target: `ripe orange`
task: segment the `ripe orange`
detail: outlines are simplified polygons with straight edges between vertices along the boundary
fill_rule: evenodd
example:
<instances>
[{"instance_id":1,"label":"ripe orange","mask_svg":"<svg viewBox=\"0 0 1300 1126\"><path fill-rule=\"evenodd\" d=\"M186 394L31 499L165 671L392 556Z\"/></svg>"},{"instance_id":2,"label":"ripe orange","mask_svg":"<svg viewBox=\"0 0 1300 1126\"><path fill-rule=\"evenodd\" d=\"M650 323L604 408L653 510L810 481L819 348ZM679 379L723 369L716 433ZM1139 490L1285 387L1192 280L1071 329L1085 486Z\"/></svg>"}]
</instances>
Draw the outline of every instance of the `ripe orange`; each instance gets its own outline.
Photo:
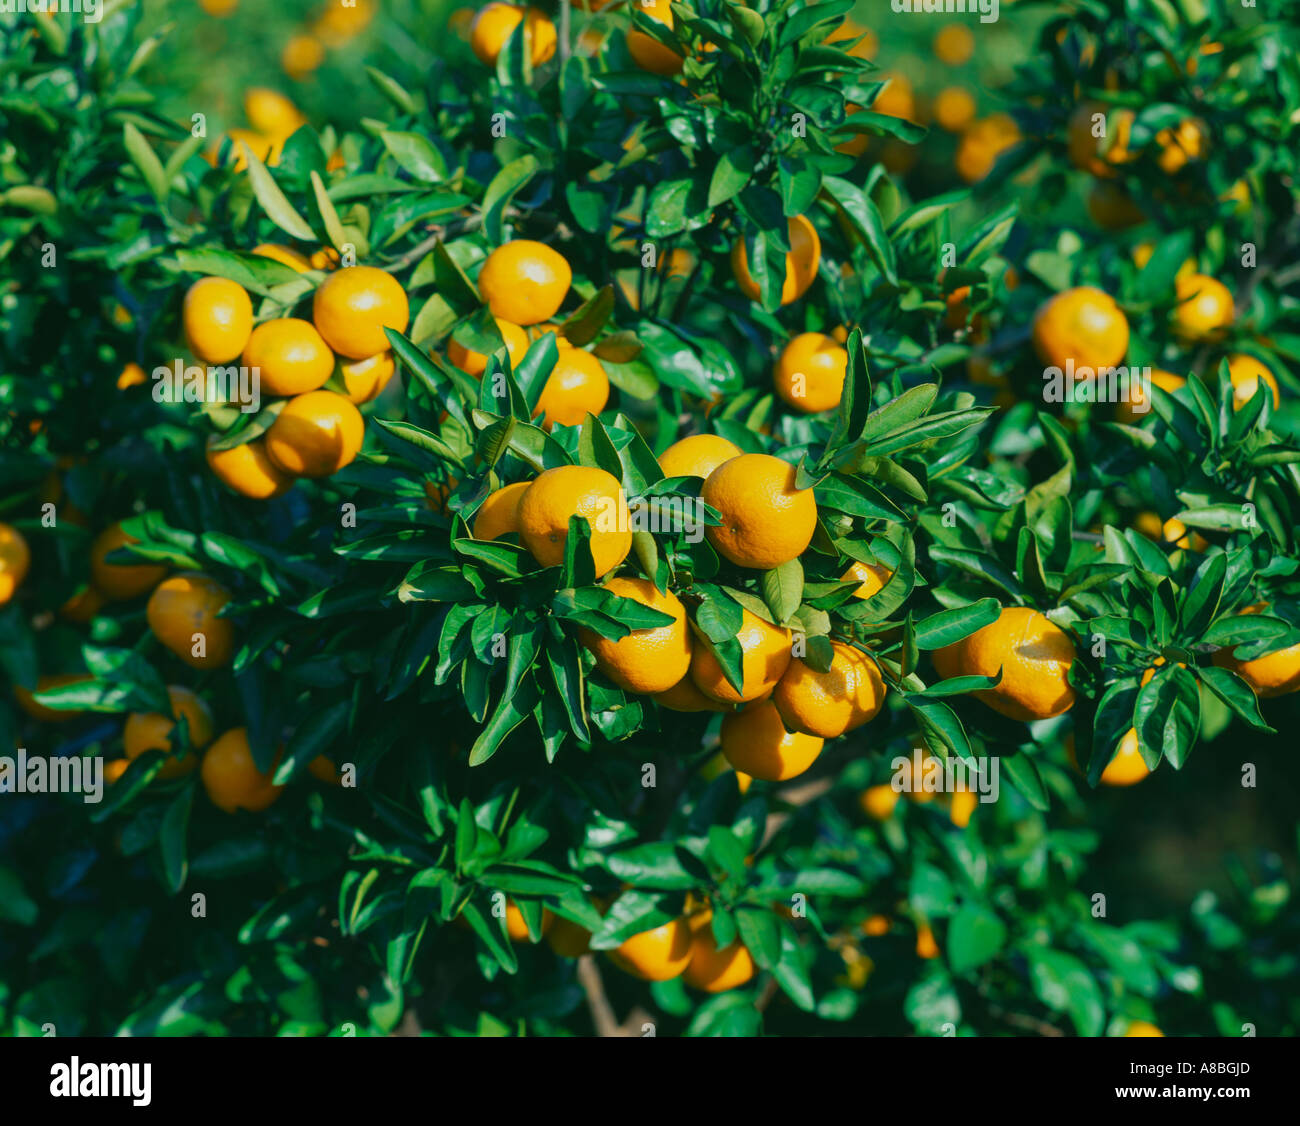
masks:
<instances>
[{"instance_id":1,"label":"ripe orange","mask_svg":"<svg viewBox=\"0 0 1300 1126\"><path fill-rule=\"evenodd\" d=\"M200 770L201 781L212 803L227 813L233 813L239 809L255 812L263 811L277 800L284 788L270 783L272 772L264 774L258 770L249 744L247 728L239 727L226 732L210 745L203 757Z\"/></svg>"},{"instance_id":2,"label":"ripe orange","mask_svg":"<svg viewBox=\"0 0 1300 1126\"><path fill-rule=\"evenodd\" d=\"M128 536L118 522L102 531L92 544L90 558L92 584L110 601L125 601L135 598L156 586L168 572L166 567L155 563L126 564L105 563L105 556L119 548L141 542Z\"/></svg>"},{"instance_id":3,"label":"ripe orange","mask_svg":"<svg viewBox=\"0 0 1300 1126\"><path fill-rule=\"evenodd\" d=\"M812 489L797 489L795 466L767 454L743 454L722 464L707 477L700 496L721 515L722 525L706 527L706 535L715 549L738 566L764 570L774 568L802 554L810 544L817 525L817 508Z\"/></svg>"},{"instance_id":4,"label":"ripe orange","mask_svg":"<svg viewBox=\"0 0 1300 1126\"><path fill-rule=\"evenodd\" d=\"M182 324L188 347L198 359L210 364L226 364L241 354L252 331L252 305L247 291L236 282L221 277L204 277L193 283L185 294L182 309Z\"/></svg>"},{"instance_id":5,"label":"ripe orange","mask_svg":"<svg viewBox=\"0 0 1300 1126\"><path fill-rule=\"evenodd\" d=\"M21 685L15 685L13 690L15 698L21 709L31 717L44 722L67 722L86 714L81 711L50 708L36 701L33 692ZM87 674L51 674L38 676L35 689L37 693L91 679Z\"/></svg>"},{"instance_id":6,"label":"ripe orange","mask_svg":"<svg viewBox=\"0 0 1300 1126\"><path fill-rule=\"evenodd\" d=\"M8 523L0 523L0 606L11 600L17 588L23 581L29 569L30 563L30 551L25 539L19 531Z\"/></svg>"},{"instance_id":7,"label":"ripe orange","mask_svg":"<svg viewBox=\"0 0 1300 1126\"><path fill-rule=\"evenodd\" d=\"M476 16L470 30L470 45L478 59L489 66L494 66L498 57L513 33L522 22L526 46L533 66L539 66L549 60L555 53L557 40L555 27L542 11L536 8L494 1L481 9Z\"/></svg>"},{"instance_id":8,"label":"ripe orange","mask_svg":"<svg viewBox=\"0 0 1300 1126\"><path fill-rule=\"evenodd\" d=\"M1198 273L1179 275L1175 280L1175 290L1179 303L1171 313L1173 333L1185 343L1197 343L1222 339L1226 329L1236 319L1232 296L1227 287L1212 277Z\"/></svg>"},{"instance_id":9,"label":"ripe orange","mask_svg":"<svg viewBox=\"0 0 1300 1126\"><path fill-rule=\"evenodd\" d=\"M900 73L880 72L874 76L874 80L889 82L880 91L870 107L873 112L906 120L915 121L921 116L917 112L914 89L910 81Z\"/></svg>"},{"instance_id":10,"label":"ripe orange","mask_svg":"<svg viewBox=\"0 0 1300 1126\"><path fill-rule=\"evenodd\" d=\"M692 987L708 993L721 993L748 983L757 972L751 953L738 938L720 950L713 935L711 926L712 910L706 908L691 915L688 920L692 935L691 959L683 974L684 981Z\"/></svg>"},{"instance_id":11,"label":"ripe orange","mask_svg":"<svg viewBox=\"0 0 1300 1126\"><path fill-rule=\"evenodd\" d=\"M893 572L886 567L868 564L855 560L841 577L841 581L858 581L860 585L853 593L853 598L864 599L872 597L882 589L892 577Z\"/></svg>"},{"instance_id":12,"label":"ripe orange","mask_svg":"<svg viewBox=\"0 0 1300 1126\"><path fill-rule=\"evenodd\" d=\"M553 921L545 933L547 944L558 957L576 958L589 952L592 934L586 928L563 917L548 912Z\"/></svg>"},{"instance_id":13,"label":"ripe orange","mask_svg":"<svg viewBox=\"0 0 1300 1126\"><path fill-rule=\"evenodd\" d=\"M116 381L116 389L125 390L131 387L148 383L148 377L142 367L134 362L128 362L123 368Z\"/></svg>"},{"instance_id":14,"label":"ripe orange","mask_svg":"<svg viewBox=\"0 0 1300 1126\"><path fill-rule=\"evenodd\" d=\"M1067 135L1067 150L1070 161L1078 168L1088 171L1098 177L1115 177L1118 167L1136 160L1138 154L1129 148L1132 126L1136 116L1131 110L1121 109L1107 113L1107 107L1098 103L1084 103L1079 106L1069 120ZM1099 138L1093 135L1093 117L1099 113L1106 114L1105 135Z\"/></svg>"},{"instance_id":15,"label":"ripe orange","mask_svg":"<svg viewBox=\"0 0 1300 1126\"><path fill-rule=\"evenodd\" d=\"M739 711L729 713L723 718L721 730L721 746L723 753L734 769L764 781L783 781L801 774L809 768L819 755L824 745L824 738L787 730L775 705L766 700L760 700Z\"/></svg>"},{"instance_id":16,"label":"ripe orange","mask_svg":"<svg viewBox=\"0 0 1300 1126\"><path fill-rule=\"evenodd\" d=\"M971 122L963 132L954 161L955 168L965 182L974 183L984 179L993 169L1001 153L1019 143L1021 139L1020 129L1014 118L1006 114L993 114L986 118Z\"/></svg>"},{"instance_id":17,"label":"ripe orange","mask_svg":"<svg viewBox=\"0 0 1300 1126\"><path fill-rule=\"evenodd\" d=\"M268 258L287 266L299 273L305 273L313 268L308 258L295 249L281 244L263 243L253 248L251 254Z\"/></svg>"},{"instance_id":18,"label":"ripe orange","mask_svg":"<svg viewBox=\"0 0 1300 1126\"><path fill-rule=\"evenodd\" d=\"M1124 1034L1125 1037L1164 1037L1163 1033L1156 1025L1143 1021L1130 1021Z\"/></svg>"},{"instance_id":19,"label":"ripe orange","mask_svg":"<svg viewBox=\"0 0 1300 1126\"><path fill-rule=\"evenodd\" d=\"M643 69L660 75L675 75L682 69L684 58L645 33L633 28L627 32L626 43L628 50L636 64ZM640 12L653 21L660 23L670 30L675 26L669 0L640 0L631 10Z\"/></svg>"},{"instance_id":20,"label":"ripe orange","mask_svg":"<svg viewBox=\"0 0 1300 1126\"><path fill-rule=\"evenodd\" d=\"M941 953L931 927L925 923L920 923L918 927L915 951L918 957L928 960L938 957Z\"/></svg>"},{"instance_id":21,"label":"ripe orange","mask_svg":"<svg viewBox=\"0 0 1300 1126\"><path fill-rule=\"evenodd\" d=\"M196 668L218 668L227 665L232 659L234 647L234 627L230 620L217 616L230 600L230 592L214 579L200 572L186 572L174 575L159 584L150 596L146 608L147 622L155 637L184 662ZM194 651L201 638L204 651L196 655Z\"/></svg>"},{"instance_id":22,"label":"ripe orange","mask_svg":"<svg viewBox=\"0 0 1300 1126\"><path fill-rule=\"evenodd\" d=\"M295 34L287 40L280 56L281 67L289 77L295 80L300 80L311 74L324 63L325 53L323 45L315 36L307 34Z\"/></svg>"},{"instance_id":23,"label":"ripe orange","mask_svg":"<svg viewBox=\"0 0 1300 1126\"><path fill-rule=\"evenodd\" d=\"M935 56L944 63L950 65L959 65L969 61L974 52L974 35L968 27L960 23L953 23L941 28L934 36L932 45Z\"/></svg>"},{"instance_id":24,"label":"ripe orange","mask_svg":"<svg viewBox=\"0 0 1300 1126\"><path fill-rule=\"evenodd\" d=\"M659 465L666 477L692 476L706 478L719 466L734 457L740 456L743 451L732 442L717 435L702 433L681 439L669 446L658 458Z\"/></svg>"},{"instance_id":25,"label":"ripe orange","mask_svg":"<svg viewBox=\"0 0 1300 1126\"><path fill-rule=\"evenodd\" d=\"M338 786L342 784L342 777L335 764L330 758L324 755L319 755L310 761L307 768L309 773L320 781L332 785Z\"/></svg>"},{"instance_id":26,"label":"ripe orange","mask_svg":"<svg viewBox=\"0 0 1300 1126\"><path fill-rule=\"evenodd\" d=\"M130 765L129 761L124 758L110 761L105 764L103 772L104 782L109 785L115 784L126 772Z\"/></svg>"},{"instance_id":27,"label":"ripe orange","mask_svg":"<svg viewBox=\"0 0 1300 1126\"><path fill-rule=\"evenodd\" d=\"M276 139L285 139L306 123L306 118L290 99L277 91L264 87L252 87L245 92L243 103L245 115L253 129L266 136Z\"/></svg>"},{"instance_id":28,"label":"ripe orange","mask_svg":"<svg viewBox=\"0 0 1300 1126\"><path fill-rule=\"evenodd\" d=\"M567 260L557 250L534 240L517 239L506 243L492 251L484 262L478 277L478 287L493 316L520 326L535 325L553 318L563 303L572 282L572 270Z\"/></svg>"},{"instance_id":29,"label":"ripe orange","mask_svg":"<svg viewBox=\"0 0 1300 1126\"><path fill-rule=\"evenodd\" d=\"M1094 370L1122 364L1129 346L1129 327L1126 317L1113 298L1095 287L1085 286L1065 291L1048 300L1035 314L1032 333L1035 351L1044 364L1064 369L1071 359L1076 369L1084 366Z\"/></svg>"},{"instance_id":30,"label":"ripe orange","mask_svg":"<svg viewBox=\"0 0 1300 1126\"><path fill-rule=\"evenodd\" d=\"M208 705L190 689L182 686L167 686L171 709L171 716L154 713L132 713L127 719L123 729L124 751L127 760L133 760L148 751L156 750L169 754L173 751L171 734L180 718L184 717L187 725L189 741L193 749L200 750L211 741L213 734L213 717ZM166 780L181 777L191 772L198 764L198 758L188 751L182 759L170 759L156 777Z\"/></svg>"},{"instance_id":31,"label":"ripe orange","mask_svg":"<svg viewBox=\"0 0 1300 1126\"><path fill-rule=\"evenodd\" d=\"M1156 135L1155 141L1159 148L1157 160L1159 166L1167 175L1175 175L1190 163L1203 160L1209 151L1209 139L1204 125L1193 117L1182 119L1176 127L1160 130Z\"/></svg>"},{"instance_id":32,"label":"ripe orange","mask_svg":"<svg viewBox=\"0 0 1300 1126\"><path fill-rule=\"evenodd\" d=\"M655 694L654 698L661 705L671 710L682 712L725 711L724 705L701 692L690 677L689 673L667 690Z\"/></svg>"},{"instance_id":33,"label":"ripe orange","mask_svg":"<svg viewBox=\"0 0 1300 1126\"><path fill-rule=\"evenodd\" d=\"M787 219L788 237L791 249L785 256L785 272L781 292L780 305L787 305L801 297L816 279L821 253L820 237L813 225L803 214ZM741 291L752 300L760 299L760 287L749 271L744 239L740 237L733 246L730 259L733 273Z\"/></svg>"},{"instance_id":34,"label":"ripe orange","mask_svg":"<svg viewBox=\"0 0 1300 1126\"><path fill-rule=\"evenodd\" d=\"M266 451L273 463L284 472L296 476L316 478L330 475L350 464L360 451L364 437L364 420L354 404L347 397L328 390L314 390L290 399L265 435Z\"/></svg>"},{"instance_id":35,"label":"ripe orange","mask_svg":"<svg viewBox=\"0 0 1300 1126\"><path fill-rule=\"evenodd\" d=\"M883 821L892 816L900 798L901 794L888 784L879 784L869 787L859 795L859 802L865 813L874 820Z\"/></svg>"},{"instance_id":36,"label":"ripe orange","mask_svg":"<svg viewBox=\"0 0 1300 1126\"><path fill-rule=\"evenodd\" d=\"M1228 669L1243 679L1260 698L1273 698L1300 690L1300 643L1250 660L1240 661L1233 658L1233 646L1219 649L1211 657L1216 666ZM1246 608L1242 613L1247 614L1262 613L1268 609L1268 603L1259 603Z\"/></svg>"},{"instance_id":37,"label":"ripe orange","mask_svg":"<svg viewBox=\"0 0 1300 1126\"><path fill-rule=\"evenodd\" d=\"M278 166L283 148L283 140L267 137L251 129L236 127L227 130L224 136L230 140L230 149L227 159L236 173L246 170L249 162L245 147L270 168ZM220 137L215 148L205 158L214 166L223 141Z\"/></svg>"},{"instance_id":38,"label":"ripe orange","mask_svg":"<svg viewBox=\"0 0 1300 1126\"><path fill-rule=\"evenodd\" d=\"M471 530L473 538L483 540L493 540L519 531L518 514L519 503L530 482L516 482L502 487L489 494L477 510Z\"/></svg>"},{"instance_id":39,"label":"ripe orange","mask_svg":"<svg viewBox=\"0 0 1300 1126\"><path fill-rule=\"evenodd\" d=\"M610 953L611 960L623 970L647 981L664 981L680 976L690 961L692 950L692 934L686 917L678 917L658 927L631 936Z\"/></svg>"},{"instance_id":40,"label":"ripe orange","mask_svg":"<svg viewBox=\"0 0 1300 1126\"><path fill-rule=\"evenodd\" d=\"M773 625L744 608L740 629L737 635L742 651L741 664L742 690L738 692L726 678L714 652L706 643L694 645L690 666L690 676L699 690L712 699L729 704L749 702L768 696L785 673L791 661L790 635L787 629Z\"/></svg>"},{"instance_id":41,"label":"ripe orange","mask_svg":"<svg viewBox=\"0 0 1300 1126\"><path fill-rule=\"evenodd\" d=\"M590 543L597 579L614 569L627 557L632 545L631 517L620 482L605 470L578 466L562 466L544 471L529 486L519 501L518 517L521 541L542 566L556 566L563 562L570 516L585 516L591 527Z\"/></svg>"},{"instance_id":42,"label":"ripe orange","mask_svg":"<svg viewBox=\"0 0 1300 1126\"><path fill-rule=\"evenodd\" d=\"M311 322L295 318L277 318L257 325L253 330L243 352L243 366L259 371L261 392L275 396L293 396L322 387L332 375L335 357Z\"/></svg>"},{"instance_id":43,"label":"ripe orange","mask_svg":"<svg viewBox=\"0 0 1300 1126\"><path fill-rule=\"evenodd\" d=\"M343 378L348 399L355 404L362 404L372 401L384 390L395 372L395 363L391 351L385 351L364 359L340 362L339 370Z\"/></svg>"},{"instance_id":44,"label":"ripe orange","mask_svg":"<svg viewBox=\"0 0 1300 1126\"><path fill-rule=\"evenodd\" d=\"M618 640L605 639L587 629L580 632L582 643L595 655L597 666L608 678L625 690L640 694L667 692L686 676L690 665L692 648L685 607L672 591L661 593L648 578L613 578L602 585L606 591L671 615L674 619L671 624L635 630Z\"/></svg>"},{"instance_id":45,"label":"ripe orange","mask_svg":"<svg viewBox=\"0 0 1300 1126\"><path fill-rule=\"evenodd\" d=\"M1271 391L1274 409L1280 405L1280 389L1276 378L1270 369L1255 357L1246 353L1234 353L1228 356L1229 376L1233 391L1233 400L1234 410L1241 409L1254 395L1261 382Z\"/></svg>"},{"instance_id":46,"label":"ripe orange","mask_svg":"<svg viewBox=\"0 0 1300 1126\"><path fill-rule=\"evenodd\" d=\"M795 336L784 348L774 368L773 379L776 392L792 408L803 413L816 413L837 407L842 396L848 361L848 351L823 333L807 332Z\"/></svg>"},{"instance_id":47,"label":"ripe orange","mask_svg":"<svg viewBox=\"0 0 1300 1126\"><path fill-rule=\"evenodd\" d=\"M976 109L975 99L966 89L954 86L942 89L935 97L934 106L934 117L940 127L950 132L959 133L974 120Z\"/></svg>"},{"instance_id":48,"label":"ripe orange","mask_svg":"<svg viewBox=\"0 0 1300 1126\"><path fill-rule=\"evenodd\" d=\"M1072 707L1076 695L1067 678L1076 654L1071 636L1040 613L1027 607L1004 607L998 619L964 639L934 653L934 663L944 676L967 675L995 676L1001 668L1003 678L997 687L977 692L976 697L1003 715L1026 722L1060 715Z\"/></svg>"},{"instance_id":49,"label":"ripe orange","mask_svg":"<svg viewBox=\"0 0 1300 1126\"><path fill-rule=\"evenodd\" d=\"M1127 397L1116 405L1116 421L1134 426L1145 418L1154 416L1149 404L1140 414L1137 408L1145 405L1146 397L1141 384L1132 384L1129 388ZM1161 369L1151 369L1151 383L1172 394L1186 384L1186 379Z\"/></svg>"},{"instance_id":50,"label":"ripe orange","mask_svg":"<svg viewBox=\"0 0 1300 1126\"><path fill-rule=\"evenodd\" d=\"M584 421L588 413L598 415L608 402L610 387L608 376L600 362L593 354L581 349L569 347L560 350L556 364L543 388L533 412L533 418L544 417L542 428L549 432L554 425L578 426Z\"/></svg>"},{"instance_id":51,"label":"ripe orange","mask_svg":"<svg viewBox=\"0 0 1300 1126\"><path fill-rule=\"evenodd\" d=\"M264 440L258 439L221 451L214 451L211 446L218 439L214 436L209 439L206 454L207 464L217 478L230 488L244 496L261 500L280 495L292 486L294 478L275 465L267 455Z\"/></svg>"},{"instance_id":52,"label":"ripe orange","mask_svg":"<svg viewBox=\"0 0 1300 1126\"><path fill-rule=\"evenodd\" d=\"M88 623L97 615L106 603L104 596L92 586L87 585L82 587L65 601L59 609L59 615L66 620L81 624Z\"/></svg>"},{"instance_id":53,"label":"ripe orange","mask_svg":"<svg viewBox=\"0 0 1300 1126\"><path fill-rule=\"evenodd\" d=\"M409 301L400 283L384 270L366 266L352 266L335 271L320 284L313 297L313 320L316 328L333 351L351 359L364 359L389 349L390 345L383 329L388 328L404 333L409 322Z\"/></svg>"},{"instance_id":54,"label":"ripe orange","mask_svg":"<svg viewBox=\"0 0 1300 1126\"><path fill-rule=\"evenodd\" d=\"M507 900L504 917L507 935L511 942L530 941L528 927L522 912L515 903ZM543 935L550 929L554 916L550 911L544 909L540 925L540 930Z\"/></svg>"},{"instance_id":55,"label":"ripe orange","mask_svg":"<svg viewBox=\"0 0 1300 1126\"><path fill-rule=\"evenodd\" d=\"M1116 787L1125 787L1141 781L1151 773L1140 753L1136 729L1129 729L1122 738L1114 756L1103 770L1099 780L1101 784Z\"/></svg>"},{"instance_id":56,"label":"ripe orange","mask_svg":"<svg viewBox=\"0 0 1300 1126\"><path fill-rule=\"evenodd\" d=\"M461 344L453 336L447 342L447 357L450 362L468 374L477 377L483 374L487 366L488 356L474 351ZM516 366L524 356L529 346L528 334L520 327L496 316L494 320L501 335L512 367ZM499 352L499 348L493 351Z\"/></svg>"},{"instance_id":57,"label":"ripe orange","mask_svg":"<svg viewBox=\"0 0 1300 1126\"><path fill-rule=\"evenodd\" d=\"M872 658L852 645L832 641L833 655L830 670L822 674L801 658L793 658L774 691L772 698L787 728L793 731L825 738L835 738L861 726L876 716L884 703L885 687L877 665Z\"/></svg>"}]
</instances>

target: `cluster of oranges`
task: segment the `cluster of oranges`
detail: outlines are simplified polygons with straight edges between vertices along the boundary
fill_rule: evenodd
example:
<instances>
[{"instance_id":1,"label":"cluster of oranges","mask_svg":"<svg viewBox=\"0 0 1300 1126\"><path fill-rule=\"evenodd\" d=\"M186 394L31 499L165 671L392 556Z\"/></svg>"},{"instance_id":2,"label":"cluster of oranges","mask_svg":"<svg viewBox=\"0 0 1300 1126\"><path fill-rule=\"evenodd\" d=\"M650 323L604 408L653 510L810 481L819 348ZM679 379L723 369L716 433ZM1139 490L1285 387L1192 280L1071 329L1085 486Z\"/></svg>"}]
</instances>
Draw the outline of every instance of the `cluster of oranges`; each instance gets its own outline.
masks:
<instances>
[{"instance_id":1,"label":"cluster of oranges","mask_svg":"<svg viewBox=\"0 0 1300 1126\"><path fill-rule=\"evenodd\" d=\"M206 460L216 476L242 495L263 499L281 494L299 477L324 478L349 465L361 449L365 425L357 405L377 396L396 369L384 328L405 331L410 317L406 291L390 274L372 266L352 266L332 271L313 292L311 321L296 317L276 317L254 324L251 297L241 284L222 277L205 277L193 283L185 295L181 317L189 351L205 364L219 366L238 361L258 378L260 394L285 400L264 436L225 448L217 438L210 442ZM304 273L317 267L291 247L264 244L253 251ZM342 392L324 387L334 377Z\"/></svg>"}]
</instances>

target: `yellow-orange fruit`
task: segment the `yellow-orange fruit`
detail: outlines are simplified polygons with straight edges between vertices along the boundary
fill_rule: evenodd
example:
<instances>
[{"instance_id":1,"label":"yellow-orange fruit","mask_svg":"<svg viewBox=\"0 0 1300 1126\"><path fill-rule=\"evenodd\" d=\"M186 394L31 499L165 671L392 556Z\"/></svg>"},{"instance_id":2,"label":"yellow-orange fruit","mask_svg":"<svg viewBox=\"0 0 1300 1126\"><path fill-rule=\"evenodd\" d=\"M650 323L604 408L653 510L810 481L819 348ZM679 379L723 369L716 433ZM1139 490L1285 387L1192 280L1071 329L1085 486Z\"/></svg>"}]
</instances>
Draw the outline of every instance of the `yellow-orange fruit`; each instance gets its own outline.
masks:
<instances>
[{"instance_id":1,"label":"yellow-orange fruit","mask_svg":"<svg viewBox=\"0 0 1300 1126\"><path fill-rule=\"evenodd\" d=\"M825 738L836 738L867 723L878 714L884 702L885 687L877 665L871 657L855 647L838 641L832 641L833 654L830 669L823 674L801 658L793 658L774 691L772 699L789 730Z\"/></svg>"},{"instance_id":2,"label":"yellow-orange fruit","mask_svg":"<svg viewBox=\"0 0 1300 1126\"><path fill-rule=\"evenodd\" d=\"M640 694L652 694L669 690L688 674L692 649L685 607L672 591L662 592L648 578L613 578L602 585L606 591L672 616L672 622L666 625L637 629L617 640L606 639L586 629L580 632L581 641L596 657L597 667L611 680L625 690Z\"/></svg>"},{"instance_id":3,"label":"yellow-orange fruit","mask_svg":"<svg viewBox=\"0 0 1300 1126\"><path fill-rule=\"evenodd\" d=\"M210 576L197 572L175 574L157 585L146 604L146 620L155 637L185 663L197 668L220 668L230 663L234 650L234 627L231 621L217 616L230 600L230 592Z\"/></svg>"},{"instance_id":4,"label":"yellow-orange fruit","mask_svg":"<svg viewBox=\"0 0 1300 1126\"><path fill-rule=\"evenodd\" d=\"M721 745L723 753L734 769L764 781L783 781L801 774L811 766L823 749L824 741L821 737L790 731L786 728L776 707L769 700L760 700L739 711L730 713L724 717L721 730Z\"/></svg>"},{"instance_id":5,"label":"yellow-orange fruit","mask_svg":"<svg viewBox=\"0 0 1300 1126\"><path fill-rule=\"evenodd\" d=\"M770 694L791 663L790 633L787 629L771 624L744 608L740 628L736 638L742 649L741 665L742 687L739 692L726 678L712 648L702 642L694 646L690 666L690 675L695 684L706 696L723 703L736 704L760 699Z\"/></svg>"}]
</instances>

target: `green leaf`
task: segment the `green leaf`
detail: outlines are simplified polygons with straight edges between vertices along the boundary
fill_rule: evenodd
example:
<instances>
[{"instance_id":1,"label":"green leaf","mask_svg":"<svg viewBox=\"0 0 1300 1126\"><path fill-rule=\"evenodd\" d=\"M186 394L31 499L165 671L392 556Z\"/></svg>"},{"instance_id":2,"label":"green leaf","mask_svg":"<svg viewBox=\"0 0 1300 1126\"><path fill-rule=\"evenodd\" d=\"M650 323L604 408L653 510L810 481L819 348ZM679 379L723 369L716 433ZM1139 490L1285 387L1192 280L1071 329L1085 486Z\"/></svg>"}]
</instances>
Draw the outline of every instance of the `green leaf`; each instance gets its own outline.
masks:
<instances>
[{"instance_id":1,"label":"green leaf","mask_svg":"<svg viewBox=\"0 0 1300 1126\"><path fill-rule=\"evenodd\" d=\"M169 182L161 162L148 142L135 126L127 122L123 128L125 146L133 163L141 174L156 200L161 203L168 196Z\"/></svg>"},{"instance_id":2,"label":"green leaf","mask_svg":"<svg viewBox=\"0 0 1300 1126\"><path fill-rule=\"evenodd\" d=\"M955 974L964 974L986 963L999 953L1006 941L1008 929L996 914L985 908L971 905L961 908L950 922L947 938L947 955L949 964Z\"/></svg>"},{"instance_id":3,"label":"green leaf","mask_svg":"<svg viewBox=\"0 0 1300 1126\"><path fill-rule=\"evenodd\" d=\"M309 242L318 242L315 232L293 208L261 160L246 143L241 141L240 146L248 163L247 172L255 195L269 219L287 233L295 238Z\"/></svg>"}]
</instances>

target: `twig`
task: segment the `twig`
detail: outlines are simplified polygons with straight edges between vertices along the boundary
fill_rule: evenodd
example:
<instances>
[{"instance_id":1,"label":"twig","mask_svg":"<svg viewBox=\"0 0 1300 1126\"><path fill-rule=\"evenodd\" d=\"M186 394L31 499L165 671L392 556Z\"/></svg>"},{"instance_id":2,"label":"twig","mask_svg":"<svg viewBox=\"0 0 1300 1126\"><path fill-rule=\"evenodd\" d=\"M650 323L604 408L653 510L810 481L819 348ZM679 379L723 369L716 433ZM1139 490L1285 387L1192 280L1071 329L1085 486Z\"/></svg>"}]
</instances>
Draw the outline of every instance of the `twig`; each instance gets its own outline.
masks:
<instances>
[{"instance_id":1,"label":"twig","mask_svg":"<svg viewBox=\"0 0 1300 1126\"><path fill-rule=\"evenodd\" d=\"M595 959L591 954L585 954L579 957L577 964L577 977L585 992L587 1003L597 1035L603 1037L608 1037L624 1035L603 987L603 981Z\"/></svg>"}]
</instances>

